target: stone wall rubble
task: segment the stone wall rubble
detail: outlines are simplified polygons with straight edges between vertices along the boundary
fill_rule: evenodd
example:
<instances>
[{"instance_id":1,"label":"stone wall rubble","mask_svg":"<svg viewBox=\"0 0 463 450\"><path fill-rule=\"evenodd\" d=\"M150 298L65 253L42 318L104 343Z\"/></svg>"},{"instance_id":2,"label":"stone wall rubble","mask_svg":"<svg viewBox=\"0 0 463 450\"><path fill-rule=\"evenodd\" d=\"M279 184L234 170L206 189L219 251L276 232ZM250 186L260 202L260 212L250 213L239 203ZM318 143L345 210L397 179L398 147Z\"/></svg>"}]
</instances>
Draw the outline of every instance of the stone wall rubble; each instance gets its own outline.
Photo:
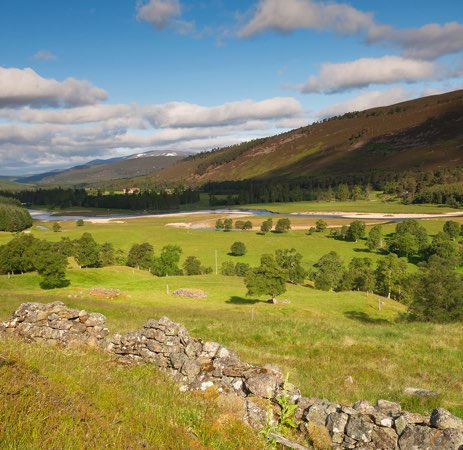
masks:
<instances>
[{"instance_id":1,"label":"stone wall rubble","mask_svg":"<svg viewBox=\"0 0 463 450\"><path fill-rule=\"evenodd\" d=\"M333 449L395 449L404 450L417 449L463 450L463 420L442 408L435 409L430 416L426 416L401 410L400 404L380 399L375 406L366 401L359 401L351 406L337 404L322 399L303 397L297 388L284 383L284 378L279 368L272 365L254 366L241 360L237 354L218 343L204 341L191 336L185 327L164 317L158 320L148 320L143 329L115 335L109 339L104 315L69 309L61 301L48 304L30 303L21 305L9 321L0 324L0 336L15 336L31 341L42 341L53 344L69 345L75 343L98 346L113 354L122 361L132 363L152 363L168 374L181 385L181 390L205 390L214 387L224 396L233 396L244 420L254 427L262 427L268 418L268 405L272 403L274 414L278 418L278 404L275 399L285 391L298 407L294 416L300 432L309 435L314 427L320 427L329 439Z\"/></svg>"}]
</instances>

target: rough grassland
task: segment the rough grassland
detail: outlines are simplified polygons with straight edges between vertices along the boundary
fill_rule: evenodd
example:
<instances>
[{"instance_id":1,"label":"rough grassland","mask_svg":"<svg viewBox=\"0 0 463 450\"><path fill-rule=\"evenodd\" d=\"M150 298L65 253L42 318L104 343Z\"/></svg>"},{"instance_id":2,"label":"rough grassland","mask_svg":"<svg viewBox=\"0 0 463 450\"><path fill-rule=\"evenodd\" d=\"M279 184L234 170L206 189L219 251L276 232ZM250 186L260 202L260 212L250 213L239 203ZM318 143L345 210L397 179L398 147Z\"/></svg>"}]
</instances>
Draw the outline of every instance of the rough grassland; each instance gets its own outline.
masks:
<instances>
[{"instance_id":1,"label":"rough grassland","mask_svg":"<svg viewBox=\"0 0 463 450\"><path fill-rule=\"evenodd\" d=\"M178 387L151 366L123 367L102 353L88 350L70 349L59 351L55 348L36 344L26 344L6 340L2 342L0 365L0 438L2 450L95 449L199 449L212 448L217 449L264 448L261 439L252 431L240 423L226 404L221 407L203 395L187 394L179 395Z\"/></svg>"},{"instance_id":2,"label":"rough grassland","mask_svg":"<svg viewBox=\"0 0 463 450\"><path fill-rule=\"evenodd\" d=\"M281 297L291 299L291 305L270 305L259 299L246 297L242 279L211 275L207 276L156 278L148 273L121 267L100 269L69 270L72 286L66 289L47 292L37 290L38 278L35 274L18 275L8 280L4 275L0 280L2 302L0 309L1 318L5 318L23 301L47 301L62 299L70 306L101 312L108 317L108 325L113 332L139 328L149 318L165 315L186 325L193 335L223 343L251 362L277 364L290 374L290 379L301 387L305 395L322 397L341 402L351 402L363 398L374 401L380 398L401 401L406 408L427 412L438 403L463 416L462 382L461 375L463 368L463 339L459 325L441 325L396 323L397 316L406 309L396 302L383 299L382 311L378 311L378 297L355 292L327 293L304 287L289 286L287 293ZM418 402L403 395L401 390L406 387L417 387L437 390L443 396L431 402ZM120 288L123 293L119 299L110 301L91 299L86 289L96 286ZM209 293L209 298L198 300L178 298L167 294L167 284L170 292L178 288L200 288ZM353 384L348 381L348 376L353 377Z\"/></svg>"},{"instance_id":3,"label":"rough grassland","mask_svg":"<svg viewBox=\"0 0 463 450\"><path fill-rule=\"evenodd\" d=\"M292 300L290 305L269 305L261 298L248 298L242 279L212 274L207 276L157 278L148 273L125 267L110 267L101 269L75 269L67 271L72 286L61 290L45 291L38 289L39 279L35 273L0 277L0 320L7 319L21 302L62 300L69 306L105 313L111 332L141 328L147 319L165 315L186 325L193 335L225 344L251 363L275 363L290 375L290 380L301 387L303 394L348 403L361 399L375 401L380 398L401 402L404 408L428 413L437 403L463 417L463 338L460 325L408 324L397 320L405 310L404 306L390 300L355 292L334 293L318 291L308 287L288 285L288 292L281 297ZM153 445L170 448L169 434L178 427L178 443L188 443L191 435L198 448L256 448L252 437L242 430L229 432L232 428L208 426L203 418L211 412L192 405L188 399L179 400L180 407L170 405L175 388L164 385L153 368L121 369L97 355L82 353L68 361L67 355L37 347L7 344L2 351L14 364L0 365L2 390L14 385L15 378L22 387L2 396L7 400L0 409L0 424L12 419L25 436L51 436L60 448L73 447L73 436L82 436L84 423L98 448L97 428L102 427L102 435L119 429L114 446L137 446L141 434ZM216 215L131 220L124 223L76 225L74 221L61 223L63 231L59 233L40 229L36 225L51 227L50 223L36 223L31 231L38 237L55 240L65 236L73 239L88 231L101 243L107 241L126 250L134 243L151 242L157 254L163 245L176 243L184 249L183 257L196 254L206 265L214 266L216 249L219 261L230 260L257 264L262 253L293 247L302 253L308 268L326 252L336 250L346 262L356 255L379 259L381 255L366 251L363 241L352 243L330 239L327 232L307 236L304 231L293 231L287 234L258 235L255 231L230 233L165 227L168 222L216 221ZM69 414L62 419L50 417L50 430L41 431L39 417L50 405L74 405ZM436 390L442 396L432 400L418 400L405 396L402 391L406 386ZM92 287L119 288L123 294L116 300L99 300L89 296L88 291ZM209 293L208 298L196 300L173 297L171 293L178 288L199 288ZM238 239L246 244L249 253L242 257L227 256L232 243ZM431 235L442 229L443 220L422 221ZM153 417L173 428L161 432ZM0 243L6 242L13 236L9 233L0 233ZM385 233L393 232L395 224L384 226ZM33 396L44 394L43 405ZM128 437L131 429L139 430L135 436ZM143 408L138 417L136 406L141 403ZM37 414L33 412L31 404L38 404ZM382 310L378 311L378 300L383 301ZM11 444L8 448L28 448ZM256 225L264 219L255 217Z\"/></svg>"}]
</instances>

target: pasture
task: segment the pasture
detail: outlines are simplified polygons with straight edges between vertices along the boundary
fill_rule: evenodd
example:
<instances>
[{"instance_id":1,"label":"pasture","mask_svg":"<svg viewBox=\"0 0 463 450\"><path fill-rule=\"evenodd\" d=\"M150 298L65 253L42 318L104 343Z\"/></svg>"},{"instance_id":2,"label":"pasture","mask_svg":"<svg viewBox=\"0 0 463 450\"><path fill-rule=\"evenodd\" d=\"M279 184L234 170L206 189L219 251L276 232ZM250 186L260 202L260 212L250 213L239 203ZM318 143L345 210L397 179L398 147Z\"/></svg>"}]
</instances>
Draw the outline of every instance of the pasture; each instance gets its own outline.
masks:
<instances>
[{"instance_id":1,"label":"pasture","mask_svg":"<svg viewBox=\"0 0 463 450\"><path fill-rule=\"evenodd\" d=\"M61 222L62 232L51 232L51 222L35 223L32 231L38 238L58 240L63 237L78 238L84 232L90 232L99 243L110 242L117 248L128 250L133 243L149 242L154 246L156 255L166 244L178 244L183 250L182 261L189 255L198 256L204 264L214 269L211 275L157 278L146 271L116 266L97 269L71 269L66 273L72 284L66 288L47 291L39 289L39 277L34 273L12 276L0 276L0 320L7 319L21 302L62 300L69 306L105 314L111 333L139 328L150 318L158 318L164 315L185 325L194 336L222 343L250 362L258 364L271 363L278 365L301 390L304 395L318 397L349 404L363 398L373 402L381 398L400 402L403 408L419 412L428 412L438 404L463 417L463 338L459 324L443 325L404 322L399 319L407 307L391 300L360 292L323 292L308 286L288 285L288 291L280 297L291 300L290 304L269 305L264 298L247 297L242 278L220 276L220 264L227 259L257 265L261 254L284 248L295 248L304 256L304 265L308 270L324 254L332 250L337 251L346 263L356 256L366 256L376 260L383 255L367 251L363 240L356 243L336 240L326 232L307 235L305 229L314 224L316 219L298 219L302 229L283 234L269 233L262 236L255 231L221 231L165 226L173 222L196 223L213 225L219 216L214 213L190 216L150 218L123 220L119 223L87 223L82 227L77 227L75 221ZM93 287L118 288L122 293L119 298L112 300L96 299L90 296L88 290ZM175 298L171 293L177 288L198 288L207 292L209 297L202 299ZM439 391L440 397L431 399L419 399L405 395L403 391L407 386ZM228 256L232 242L243 241L248 250L246 255L239 257ZM422 221L431 236L442 229L443 220ZM329 226L347 224L352 220L327 220ZM1 233L0 244L9 241L11 234ZM384 233L394 231L395 224L384 224ZM260 226L263 217L251 217L254 226ZM215 255L217 251L219 274L215 274ZM384 302L378 311L378 301Z\"/></svg>"}]
</instances>

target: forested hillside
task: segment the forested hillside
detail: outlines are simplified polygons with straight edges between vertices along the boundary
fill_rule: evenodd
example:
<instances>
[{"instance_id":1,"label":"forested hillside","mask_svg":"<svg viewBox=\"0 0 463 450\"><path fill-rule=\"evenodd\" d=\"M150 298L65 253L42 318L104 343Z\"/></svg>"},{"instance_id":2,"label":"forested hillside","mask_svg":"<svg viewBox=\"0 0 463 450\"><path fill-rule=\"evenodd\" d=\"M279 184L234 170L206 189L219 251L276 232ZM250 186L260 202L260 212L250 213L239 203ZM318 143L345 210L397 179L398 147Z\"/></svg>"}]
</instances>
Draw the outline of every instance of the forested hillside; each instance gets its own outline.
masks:
<instances>
[{"instance_id":1,"label":"forested hillside","mask_svg":"<svg viewBox=\"0 0 463 450\"><path fill-rule=\"evenodd\" d=\"M381 176L385 173L409 171L428 171L443 167L450 168L462 165L461 149L463 145L463 90L422 98L385 107L380 107L333 117L283 134L192 156L158 173L155 178L144 178L139 180L144 182L179 181L200 185L210 181L275 180L299 180L314 177L327 179L341 177L347 178Z\"/></svg>"}]
</instances>

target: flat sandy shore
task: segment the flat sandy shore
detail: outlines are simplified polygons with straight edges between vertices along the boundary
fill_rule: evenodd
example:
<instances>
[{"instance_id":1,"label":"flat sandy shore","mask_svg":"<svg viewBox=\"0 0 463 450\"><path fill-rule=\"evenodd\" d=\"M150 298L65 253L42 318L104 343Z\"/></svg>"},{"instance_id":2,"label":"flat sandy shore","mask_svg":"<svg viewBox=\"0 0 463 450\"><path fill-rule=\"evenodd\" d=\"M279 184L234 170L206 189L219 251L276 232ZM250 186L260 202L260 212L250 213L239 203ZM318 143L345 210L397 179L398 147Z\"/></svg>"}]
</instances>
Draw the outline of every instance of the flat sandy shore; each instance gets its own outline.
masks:
<instances>
[{"instance_id":1,"label":"flat sandy shore","mask_svg":"<svg viewBox=\"0 0 463 450\"><path fill-rule=\"evenodd\" d=\"M332 212L318 211L305 211L307 212L290 213L286 216L297 216L303 214L309 216L332 216L337 218L373 220L404 219L431 219L442 218L463 217L463 211L459 211L443 213L426 214L404 213L373 213L351 212L336 211ZM232 218L241 218L253 216L253 214L239 211L228 211L230 212L219 211L213 212L196 211L192 212L172 213L147 215L137 215L121 218L116 218L106 217L83 219L92 223L124 223L128 220L143 218L188 217L196 215L215 214L219 215L223 218L231 217ZM180 228L206 228L211 226L210 222L200 221L196 222L173 222L165 225Z\"/></svg>"}]
</instances>

